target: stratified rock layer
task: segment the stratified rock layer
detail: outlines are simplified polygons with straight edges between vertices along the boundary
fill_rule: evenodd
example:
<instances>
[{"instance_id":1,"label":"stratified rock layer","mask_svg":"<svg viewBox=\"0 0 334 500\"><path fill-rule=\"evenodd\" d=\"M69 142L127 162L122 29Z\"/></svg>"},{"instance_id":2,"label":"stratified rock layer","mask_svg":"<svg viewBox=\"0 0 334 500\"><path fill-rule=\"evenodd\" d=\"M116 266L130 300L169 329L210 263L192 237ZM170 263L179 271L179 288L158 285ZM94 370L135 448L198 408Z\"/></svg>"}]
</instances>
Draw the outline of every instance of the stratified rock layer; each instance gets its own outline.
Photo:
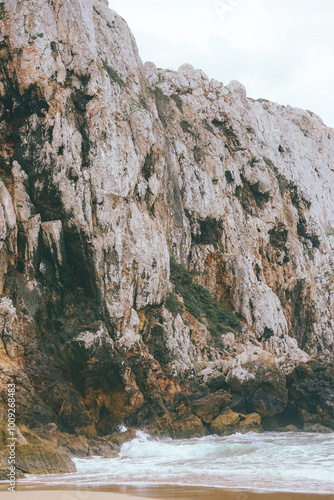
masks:
<instances>
[{"instance_id":1,"label":"stratified rock layer","mask_svg":"<svg viewBox=\"0 0 334 500\"><path fill-rule=\"evenodd\" d=\"M225 434L224 426L251 428L314 424L334 427L333 382L325 370L333 353L334 275L333 249L334 241L334 132L312 113L260 100L247 99L245 90L237 81L225 86L186 64L177 71L157 70L153 63L142 64L134 40L124 20L108 8L107 0L27 0L23 2L7 0L0 11L1 96L0 203L0 329L1 407L6 411L7 383L15 383L18 421L34 427L56 424L61 431L95 439L97 435L113 432L122 421L175 436L204 435L214 428ZM327 386L314 407L306 402L317 380L325 377ZM170 280L170 256L185 267L184 283ZM298 364L306 368L310 356L322 355L322 370L298 372ZM87 442L81 437L71 443L76 453L87 453ZM237 415L234 423L225 423L226 415ZM316 416L310 423L302 410Z\"/></svg>"}]
</instances>

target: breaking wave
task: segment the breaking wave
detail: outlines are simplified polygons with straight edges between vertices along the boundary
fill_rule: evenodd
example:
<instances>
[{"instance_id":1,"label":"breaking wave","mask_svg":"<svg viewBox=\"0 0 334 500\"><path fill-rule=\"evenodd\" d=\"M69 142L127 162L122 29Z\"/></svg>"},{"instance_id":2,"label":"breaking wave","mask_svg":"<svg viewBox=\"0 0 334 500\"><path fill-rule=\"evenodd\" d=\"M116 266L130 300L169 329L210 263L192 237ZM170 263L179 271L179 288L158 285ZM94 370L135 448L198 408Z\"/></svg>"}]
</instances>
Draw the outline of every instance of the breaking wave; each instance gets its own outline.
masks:
<instances>
[{"instance_id":1,"label":"breaking wave","mask_svg":"<svg viewBox=\"0 0 334 500\"><path fill-rule=\"evenodd\" d=\"M159 439L153 438L139 430L135 439L122 445L119 457L109 459L98 457L87 459L76 459L77 473L64 476L51 475L38 477L38 481L53 484L101 485L180 485L237 489L250 489L266 491L280 491L318 493L334 493L334 434L283 433L239 434L224 437L210 436L185 440Z\"/></svg>"}]
</instances>

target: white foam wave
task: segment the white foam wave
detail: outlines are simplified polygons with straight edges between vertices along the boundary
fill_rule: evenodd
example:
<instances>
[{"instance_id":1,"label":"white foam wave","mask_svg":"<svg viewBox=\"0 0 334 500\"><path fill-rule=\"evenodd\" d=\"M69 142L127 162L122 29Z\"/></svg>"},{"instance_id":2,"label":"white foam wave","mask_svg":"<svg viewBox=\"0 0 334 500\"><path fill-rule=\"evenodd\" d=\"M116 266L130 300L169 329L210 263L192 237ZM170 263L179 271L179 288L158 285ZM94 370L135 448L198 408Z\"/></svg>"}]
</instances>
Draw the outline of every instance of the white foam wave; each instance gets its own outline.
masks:
<instances>
[{"instance_id":1,"label":"white foam wave","mask_svg":"<svg viewBox=\"0 0 334 500\"><path fill-rule=\"evenodd\" d=\"M128 429L124 424L120 424L118 428L119 433L123 433L127 431Z\"/></svg>"},{"instance_id":2,"label":"white foam wave","mask_svg":"<svg viewBox=\"0 0 334 500\"><path fill-rule=\"evenodd\" d=\"M189 440L181 440L177 441L169 440L154 440L148 435L142 432L137 432L137 436L134 440L124 443L121 448L121 456L135 459L140 458L158 458L195 461L201 459L217 458L221 456L229 457L232 456L242 456L256 451L259 447L251 443L247 448L243 443L229 443L227 440L223 442L219 440L216 436Z\"/></svg>"},{"instance_id":3,"label":"white foam wave","mask_svg":"<svg viewBox=\"0 0 334 500\"><path fill-rule=\"evenodd\" d=\"M298 433L237 434L225 437L210 436L186 440L154 439L144 432L138 431L135 439L122 445L119 457L112 459L97 457L89 459L76 459L77 473L64 476L53 476L52 482L49 476L39 477L40 481L62 484L66 481L84 485L129 484L156 485L161 484L254 489L258 490L318 493L334 493L334 433L329 435Z\"/></svg>"}]
</instances>

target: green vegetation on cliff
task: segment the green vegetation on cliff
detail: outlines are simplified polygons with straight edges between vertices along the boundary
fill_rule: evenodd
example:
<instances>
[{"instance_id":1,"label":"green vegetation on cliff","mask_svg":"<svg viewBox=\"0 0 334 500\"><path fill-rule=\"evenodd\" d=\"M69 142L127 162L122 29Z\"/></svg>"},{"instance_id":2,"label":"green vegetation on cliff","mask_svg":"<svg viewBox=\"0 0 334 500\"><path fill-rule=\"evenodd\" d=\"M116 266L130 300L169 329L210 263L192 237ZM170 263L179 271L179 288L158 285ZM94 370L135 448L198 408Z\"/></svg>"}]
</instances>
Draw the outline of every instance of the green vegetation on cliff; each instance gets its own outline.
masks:
<instances>
[{"instance_id":1,"label":"green vegetation on cliff","mask_svg":"<svg viewBox=\"0 0 334 500\"><path fill-rule=\"evenodd\" d=\"M113 83L113 82L117 83L120 87L125 87L126 85L119 75L114 69L109 66L106 60L102 60L103 67L106 72L107 72L111 82Z\"/></svg>"},{"instance_id":2,"label":"green vegetation on cliff","mask_svg":"<svg viewBox=\"0 0 334 500\"><path fill-rule=\"evenodd\" d=\"M6 12L5 6L4 2L0 2L0 20L3 20L5 18Z\"/></svg>"},{"instance_id":3,"label":"green vegetation on cliff","mask_svg":"<svg viewBox=\"0 0 334 500\"><path fill-rule=\"evenodd\" d=\"M237 317L231 311L221 308L214 300L207 289L196 283L194 283L191 275L182 265L177 263L175 259L171 256L170 263L170 276L171 280L175 286L175 292L183 297L184 304L189 313L193 315L198 321L206 323L209 331L214 335L220 335L226 333L232 329L239 329L241 324ZM167 309L169 307L166 302Z\"/></svg>"},{"instance_id":4,"label":"green vegetation on cliff","mask_svg":"<svg viewBox=\"0 0 334 500\"><path fill-rule=\"evenodd\" d=\"M169 293L167 296L165 304L165 306L170 312L174 313L178 313L182 314L182 312L183 310L181 305L177 298L173 293Z\"/></svg>"}]
</instances>

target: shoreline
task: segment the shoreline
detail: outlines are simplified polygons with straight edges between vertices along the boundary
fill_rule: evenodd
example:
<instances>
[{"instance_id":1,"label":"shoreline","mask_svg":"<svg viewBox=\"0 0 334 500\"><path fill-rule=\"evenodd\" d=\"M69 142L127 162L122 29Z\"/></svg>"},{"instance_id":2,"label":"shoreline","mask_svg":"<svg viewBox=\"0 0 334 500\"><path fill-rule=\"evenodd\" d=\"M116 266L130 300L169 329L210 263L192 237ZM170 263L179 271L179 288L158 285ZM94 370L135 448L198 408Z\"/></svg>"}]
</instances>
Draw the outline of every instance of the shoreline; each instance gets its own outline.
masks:
<instances>
[{"instance_id":1,"label":"shoreline","mask_svg":"<svg viewBox=\"0 0 334 500\"><path fill-rule=\"evenodd\" d=\"M91 488L87 487L77 487L69 488L59 484L60 487L16 482L16 490L17 500L43 500L47 497L48 500L135 500L139 498L144 498L148 500L162 500L166 499L171 500L333 500L333 494L329 493L305 493L273 491L256 491L241 489L234 490L221 488L165 485L166 486L139 486L129 485L115 486L111 485ZM6 484L0 482L0 500L6 500L8 496L4 497L4 492L8 492Z\"/></svg>"}]
</instances>

